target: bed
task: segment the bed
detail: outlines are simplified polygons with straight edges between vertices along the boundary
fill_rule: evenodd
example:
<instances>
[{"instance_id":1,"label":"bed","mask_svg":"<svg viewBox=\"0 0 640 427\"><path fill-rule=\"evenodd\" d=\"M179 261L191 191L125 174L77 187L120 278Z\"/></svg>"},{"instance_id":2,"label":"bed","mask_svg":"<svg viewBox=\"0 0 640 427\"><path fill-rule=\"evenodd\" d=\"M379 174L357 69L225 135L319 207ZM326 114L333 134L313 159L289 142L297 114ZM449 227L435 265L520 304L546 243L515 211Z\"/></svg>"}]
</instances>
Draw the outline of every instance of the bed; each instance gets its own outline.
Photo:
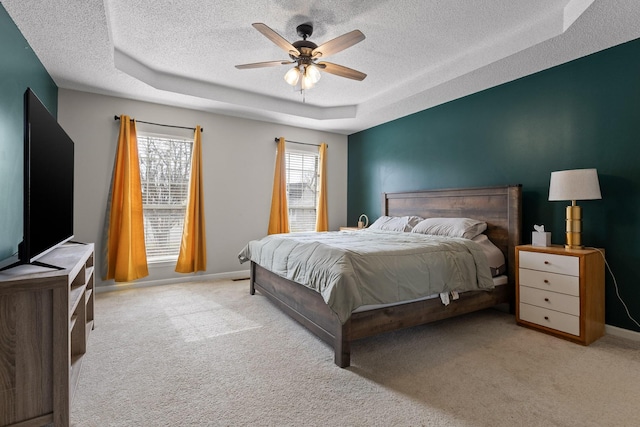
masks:
<instances>
[{"instance_id":1,"label":"bed","mask_svg":"<svg viewBox=\"0 0 640 427\"><path fill-rule=\"evenodd\" d=\"M437 321L506 303L513 307L515 275L515 246L521 243L521 207L522 193L520 185L509 186L436 190L383 194L381 215L394 216L406 216L415 215L424 218L472 218L487 222L486 235L503 253L507 262L506 270L507 284L491 290L468 291L460 294L459 298L444 306L440 298L422 299L366 310L356 310L345 320L341 321L319 293L300 284L274 273L252 261L250 269L250 294L254 296L256 289L288 315L306 327L334 349L334 362L342 368L350 366L351 341L400 329Z\"/></svg>"}]
</instances>

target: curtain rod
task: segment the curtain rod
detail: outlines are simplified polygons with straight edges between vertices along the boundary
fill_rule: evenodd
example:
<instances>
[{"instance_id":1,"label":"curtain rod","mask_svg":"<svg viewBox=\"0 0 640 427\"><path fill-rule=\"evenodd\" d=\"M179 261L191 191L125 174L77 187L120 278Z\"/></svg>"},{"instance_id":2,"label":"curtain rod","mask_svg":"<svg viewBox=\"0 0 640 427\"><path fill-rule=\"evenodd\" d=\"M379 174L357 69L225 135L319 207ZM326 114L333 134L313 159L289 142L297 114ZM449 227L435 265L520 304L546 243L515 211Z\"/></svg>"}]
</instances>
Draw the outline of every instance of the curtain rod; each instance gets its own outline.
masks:
<instances>
[{"instance_id":1,"label":"curtain rod","mask_svg":"<svg viewBox=\"0 0 640 427\"><path fill-rule=\"evenodd\" d=\"M136 120L136 122L142 123L159 126L176 128L185 129L195 130L195 128L191 127L180 126L174 125L162 124L144 121L140 120ZM120 116L115 115L114 118L115 121L120 120ZM205 132L203 128L201 128L201 132ZM135 120L132 117L131 121Z\"/></svg>"},{"instance_id":2,"label":"curtain rod","mask_svg":"<svg viewBox=\"0 0 640 427\"><path fill-rule=\"evenodd\" d=\"M315 146L319 147L320 145L321 144L316 144L310 143L300 142L289 140L285 140L286 142L291 143L299 144L304 145ZM275 142L278 143L280 138L276 137L275 138ZM328 144L327 147L328 149Z\"/></svg>"}]
</instances>

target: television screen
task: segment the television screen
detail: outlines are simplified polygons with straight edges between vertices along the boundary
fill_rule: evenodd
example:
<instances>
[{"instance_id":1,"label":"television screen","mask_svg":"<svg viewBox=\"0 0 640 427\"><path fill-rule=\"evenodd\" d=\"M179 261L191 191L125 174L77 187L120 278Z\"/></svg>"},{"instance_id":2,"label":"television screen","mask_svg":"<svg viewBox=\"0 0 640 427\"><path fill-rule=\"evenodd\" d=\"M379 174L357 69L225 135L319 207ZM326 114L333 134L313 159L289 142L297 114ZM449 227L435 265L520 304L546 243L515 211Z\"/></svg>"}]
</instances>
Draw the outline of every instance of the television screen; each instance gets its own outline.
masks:
<instances>
[{"instance_id":1,"label":"television screen","mask_svg":"<svg viewBox=\"0 0 640 427\"><path fill-rule=\"evenodd\" d=\"M30 88L24 94L25 107L24 162L24 238L19 253L21 263L31 263L57 246L73 238L73 198L74 176L74 143Z\"/></svg>"}]
</instances>

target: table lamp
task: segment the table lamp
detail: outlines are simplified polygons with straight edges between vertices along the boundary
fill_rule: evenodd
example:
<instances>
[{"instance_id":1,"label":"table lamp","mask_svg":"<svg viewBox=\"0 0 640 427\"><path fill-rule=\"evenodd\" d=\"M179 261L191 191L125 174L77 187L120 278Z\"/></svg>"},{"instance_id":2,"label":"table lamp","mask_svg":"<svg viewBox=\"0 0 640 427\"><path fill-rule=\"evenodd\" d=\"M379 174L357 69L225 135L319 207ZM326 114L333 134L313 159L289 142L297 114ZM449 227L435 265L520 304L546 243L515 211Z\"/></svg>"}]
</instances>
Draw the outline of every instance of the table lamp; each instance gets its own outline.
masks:
<instances>
[{"instance_id":1,"label":"table lamp","mask_svg":"<svg viewBox=\"0 0 640 427\"><path fill-rule=\"evenodd\" d=\"M571 205L566 207L566 239L565 248L572 249L579 249L583 248L581 241L582 218L581 209L576 203L577 200L593 200L602 198L598 178L597 171L594 167L593 169L583 169L567 170L551 172L548 201L571 201Z\"/></svg>"}]
</instances>

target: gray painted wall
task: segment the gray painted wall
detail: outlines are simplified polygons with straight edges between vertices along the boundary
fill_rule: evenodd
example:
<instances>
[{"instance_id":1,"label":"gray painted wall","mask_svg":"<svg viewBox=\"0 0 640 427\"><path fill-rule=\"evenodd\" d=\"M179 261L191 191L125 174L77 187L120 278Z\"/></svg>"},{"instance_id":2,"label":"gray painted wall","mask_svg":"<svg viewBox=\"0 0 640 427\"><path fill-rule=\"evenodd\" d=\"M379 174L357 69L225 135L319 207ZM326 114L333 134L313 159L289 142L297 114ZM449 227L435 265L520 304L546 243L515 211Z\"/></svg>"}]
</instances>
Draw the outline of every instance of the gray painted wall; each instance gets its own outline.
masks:
<instances>
[{"instance_id":1,"label":"gray painted wall","mask_svg":"<svg viewBox=\"0 0 640 427\"><path fill-rule=\"evenodd\" d=\"M75 142L76 155L75 178L75 232L76 240L96 243L96 284L101 285L113 285L111 281L102 283L102 261L100 253L103 246L102 232L120 122L114 121L114 115L124 114L146 121L187 126L201 125L204 129L202 136L207 240L207 270L204 274L224 277L247 276L248 264L239 265L237 254L249 240L263 237L267 232L276 148L274 137L283 136L290 140L313 143L327 142L328 146L328 200L330 229L335 230L346 223L347 189L347 136L219 115L203 112L69 90L59 89L58 120ZM137 282L142 284L177 279L185 279L186 275L175 273L173 264L150 265L150 276ZM158 133L177 132L181 135L192 137L194 132L139 124L137 130Z\"/></svg>"}]
</instances>

